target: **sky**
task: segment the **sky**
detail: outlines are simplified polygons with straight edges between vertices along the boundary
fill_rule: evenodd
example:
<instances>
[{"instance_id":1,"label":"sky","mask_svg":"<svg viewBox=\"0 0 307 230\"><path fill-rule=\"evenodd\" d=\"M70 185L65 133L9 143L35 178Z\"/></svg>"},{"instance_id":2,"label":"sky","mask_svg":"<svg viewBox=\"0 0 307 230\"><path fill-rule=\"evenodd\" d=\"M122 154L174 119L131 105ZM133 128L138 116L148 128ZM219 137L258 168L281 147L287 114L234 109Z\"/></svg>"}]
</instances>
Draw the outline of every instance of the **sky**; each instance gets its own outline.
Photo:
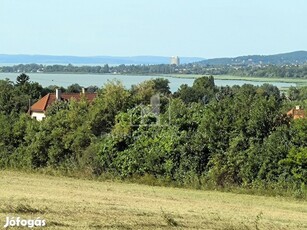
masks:
<instances>
[{"instance_id":1,"label":"sky","mask_svg":"<svg viewBox=\"0 0 307 230\"><path fill-rule=\"evenodd\" d=\"M87 56L137 56L142 55L165 56L177 56L212 58L259 54L265 55L289 52L299 50L307 50L307 0L162 0L0 0L0 54L33 54Z\"/></svg>"}]
</instances>

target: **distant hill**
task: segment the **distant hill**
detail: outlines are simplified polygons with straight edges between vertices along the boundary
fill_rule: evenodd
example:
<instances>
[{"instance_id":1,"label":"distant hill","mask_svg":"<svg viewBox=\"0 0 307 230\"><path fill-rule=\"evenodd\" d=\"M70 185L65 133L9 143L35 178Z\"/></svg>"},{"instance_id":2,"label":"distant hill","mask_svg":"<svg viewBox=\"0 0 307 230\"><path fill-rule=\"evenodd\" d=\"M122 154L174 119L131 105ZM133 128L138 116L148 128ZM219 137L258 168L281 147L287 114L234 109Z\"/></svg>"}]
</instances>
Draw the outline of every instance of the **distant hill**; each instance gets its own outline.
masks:
<instances>
[{"instance_id":1,"label":"distant hill","mask_svg":"<svg viewBox=\"0 0 307 230\"><path fill-rule=\"evenodd\" d=\"M0 65L13 64L31 64L33 63L50 65L55 64L92 65L102 65L106 64L113 65L118 65L122 64L129 65L134 64L138 65L143 64L147 65L156 64L170 64L170 57L160 56L115 56L91 56L87 57L77 56L64 56L42 55L14 55L0 54ZM288 64L298 64L307 63L307 51L298 51L294 52L271 55L252 55L229 58L221 58L207 59L196 57L180 57L180 64L195 63L199 63L205 65L237 65L260 64L273 64L277 65Z\"/></svg>"},{"instance_id":2,"label":"distant hill","mask_svg":"<svg viewBox=\"0 0 307 230\"><path fill-rule=\"evenodd\" d=\"M93 56L89 57L71 56L63 56L41 55L14 55L0 54L0 62L2 65L7 63L8 64L29 64L33 63L44 64L72 64L79 65L86 64L91 65L115 64L113 65L126 64L170 64L170 57L156 56L137 56L125 57L103 56ZM202 58L194 57L180 57L180 61L182 64L189 63L197 62L205 59Z\"/></svg>"},{"instance_id":3,"label":"distant hill","mask_svg":"<svg viewBox=\"0 0 307 230\"><path fill-rule=\"evenodd\" d=\"M280 54L272 55L254 55L242 56L231 58L218 58L203 60L199 62L200 64L209 65L228 65L261 64L273 64L277 65L288 64L298 64L307 63L307 51L298 51L294 52Z\"/></svg>"}]
</instances>

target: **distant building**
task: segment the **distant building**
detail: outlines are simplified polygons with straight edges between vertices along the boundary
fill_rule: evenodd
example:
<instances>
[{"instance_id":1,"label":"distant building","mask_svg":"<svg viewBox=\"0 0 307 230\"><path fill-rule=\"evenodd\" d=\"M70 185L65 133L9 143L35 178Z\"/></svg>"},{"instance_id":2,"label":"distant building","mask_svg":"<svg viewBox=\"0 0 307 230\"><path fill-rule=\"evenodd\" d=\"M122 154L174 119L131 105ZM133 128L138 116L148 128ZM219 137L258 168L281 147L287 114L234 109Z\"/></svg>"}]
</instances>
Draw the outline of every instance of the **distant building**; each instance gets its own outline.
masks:
<instances>
[{"instance_id":1,"label":"distant building","mask_svg":"<svg viewBox=\"0 0 307 230\"><path fill-rule=\"evenodd\" d=\"M303 109L302 110L301 106L296 106L296 107L287 112L287 115L291 117L293 117L293 119L297 119L306 117L305 116L305 113Z\"/></svg>"},{"instance_id":2,"label":"distant building","mask_svg":"<svg viewBox=\"0 0 307 230\"><path fill-rule=\"evenodd\" d=\"M68 101L72 99L74 99L78 101L82 98L82 94L90 102L94 100L97 96L97 94L95 93L86 93L84 88L83 90L82 88L82 93L63 93L58 89L57 88L55 93L49 93L32 105L29 110L29 113L31 117L39 121L43 120L46 116L45 112L50 105L57 101Z\"/></svg>"},{"instance_id":3,"label":"distant building","mask_svg":"<svg viewBox=\"0 0 307 230\"><path fill-rule=\"evenodd\" d=\"M170 62L171 65L173 65L173 64L177 66L180 65L180 58L177 56L172 56Z\"/></svg>"}]
</instances>

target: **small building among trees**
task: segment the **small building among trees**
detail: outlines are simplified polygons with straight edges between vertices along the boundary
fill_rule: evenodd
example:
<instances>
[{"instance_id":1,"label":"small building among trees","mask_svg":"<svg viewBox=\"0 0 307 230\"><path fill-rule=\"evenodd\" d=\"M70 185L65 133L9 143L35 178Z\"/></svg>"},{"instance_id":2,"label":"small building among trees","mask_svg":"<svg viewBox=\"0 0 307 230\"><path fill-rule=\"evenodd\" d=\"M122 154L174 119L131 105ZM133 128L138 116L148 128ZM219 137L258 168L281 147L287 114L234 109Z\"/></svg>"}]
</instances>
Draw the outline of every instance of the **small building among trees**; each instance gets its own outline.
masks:
<instances>
[{"instance_id":1,"label":"small building among trees","mask_svg":"<svg viewBox=\"0 0 307 230\"><path fill-rule=\"evenodd\" d=\"M29 113L31 117L40 121L44 119L46 116L46 111L48 107L57 101L68 101L72 99L74 99L78 101L84 96L89 102L93 101L95 97L96 98L97 94L95 93L86 93L84 88L83 88L81 93L61 93L61 89L56 89L56 93L49 93L40 99L30 107L29 112Z\"/></svg>"},{"instance_id":2,"label":"small building among trees","mask_svg":"<svg viewBox=\"0 0 307 230\"><path fill-rule=\"evenodd\" d=\"M295 119L304 118L305 116L305 112L302 108L301 106L296 106L296 107L291 109L291 110L287 112L287 115L293 117L293 119Z\"/></svg>"}]
</instances>

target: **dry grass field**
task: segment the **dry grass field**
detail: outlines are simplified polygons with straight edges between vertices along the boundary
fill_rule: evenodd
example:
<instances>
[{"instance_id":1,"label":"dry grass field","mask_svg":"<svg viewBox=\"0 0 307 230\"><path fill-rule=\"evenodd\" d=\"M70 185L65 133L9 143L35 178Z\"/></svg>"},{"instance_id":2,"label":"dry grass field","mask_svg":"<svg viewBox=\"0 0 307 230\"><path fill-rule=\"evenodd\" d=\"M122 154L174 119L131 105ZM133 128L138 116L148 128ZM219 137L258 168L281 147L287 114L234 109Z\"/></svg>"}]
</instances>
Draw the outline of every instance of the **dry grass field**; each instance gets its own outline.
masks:
<instances>
[{"instance_id":1,"label":"dry grass field","mask_svg":"<svg viewBox=\"0 0 307 230\"><path fill-rule=\"evenodd\" d=\"M40 217L46 220L47 226L33 229L253 229L257 230L262 229L307 229L307 202L294 200L280 197L276 198L209 191L192 190L175 188L155 187L135 184L111 182L104 182L49 176L38 174L29 174L11 171L0 171L0 228L3 228L7 216L12 217L20 217L24 219L33 219Z\"/></svg>"}]
</instances>

